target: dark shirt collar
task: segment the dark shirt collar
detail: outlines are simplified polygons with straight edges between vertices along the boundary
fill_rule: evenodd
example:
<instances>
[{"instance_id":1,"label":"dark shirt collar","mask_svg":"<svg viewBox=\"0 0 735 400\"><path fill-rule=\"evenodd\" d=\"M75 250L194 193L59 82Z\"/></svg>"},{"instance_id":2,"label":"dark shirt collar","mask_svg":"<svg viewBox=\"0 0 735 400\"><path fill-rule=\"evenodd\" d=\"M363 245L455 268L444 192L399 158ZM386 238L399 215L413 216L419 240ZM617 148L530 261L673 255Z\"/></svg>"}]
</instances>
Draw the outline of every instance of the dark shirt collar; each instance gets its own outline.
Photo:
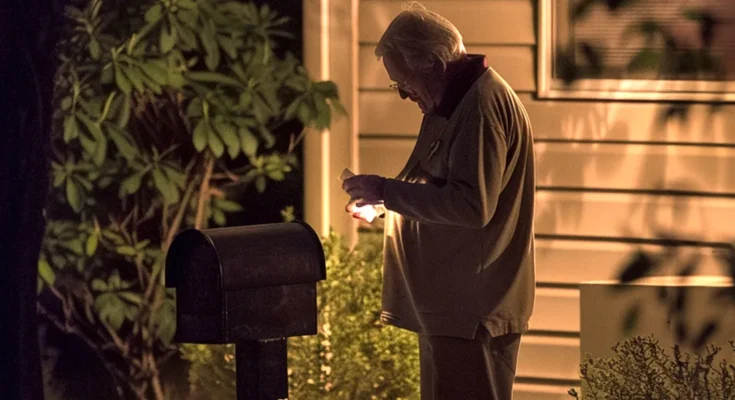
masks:
<instances>
[{"instance_id":1,"label":"dark shirt collar","mask_svg":"<svg viewBox=\"0 0 735 400\"><path fill-rule=\"evenodd\" d=\"M487 71L488 67L487 59L484 55L474 54L469 54L459 60L448 64L446 72L448 78L447 87L441 101L433 113L448 120L464 96L478 78Z\"/></svg>"}]
</instances>

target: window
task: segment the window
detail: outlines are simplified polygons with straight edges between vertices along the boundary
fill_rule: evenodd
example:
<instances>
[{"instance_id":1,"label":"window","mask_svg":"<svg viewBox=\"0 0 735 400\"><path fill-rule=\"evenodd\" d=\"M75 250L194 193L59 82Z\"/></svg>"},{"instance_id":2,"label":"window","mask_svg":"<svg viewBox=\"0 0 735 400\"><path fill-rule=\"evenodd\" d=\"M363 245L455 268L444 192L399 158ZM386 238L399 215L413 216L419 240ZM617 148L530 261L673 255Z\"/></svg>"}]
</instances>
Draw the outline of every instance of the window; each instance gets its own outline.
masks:
<instances>
[{"instance_id":1,"label":"window","mask_svg":"<svg viewBox=\"0 0 735 400\"><path fill-rule=\"evenodd\" d=\"M538 96L542 98L570 98L675 101L735 101L735 0L630 0L626 1L576 0L539 0L538 81ZM609 11L607 2L621 4L615 11ZM709 32L703 32L705 19L714 16L714 22L708 19ZM598 59L603 68L594 68Z\"/></svg>"}]
</instances>

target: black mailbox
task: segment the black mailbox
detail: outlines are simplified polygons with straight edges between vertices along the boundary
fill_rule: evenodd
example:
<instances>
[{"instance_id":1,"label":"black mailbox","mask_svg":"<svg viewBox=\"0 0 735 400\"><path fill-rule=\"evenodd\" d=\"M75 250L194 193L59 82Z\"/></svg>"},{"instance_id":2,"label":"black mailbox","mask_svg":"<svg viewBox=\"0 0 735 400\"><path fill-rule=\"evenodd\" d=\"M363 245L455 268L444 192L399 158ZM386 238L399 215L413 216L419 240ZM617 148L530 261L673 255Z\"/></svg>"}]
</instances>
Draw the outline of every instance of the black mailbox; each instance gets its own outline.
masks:
<instances>
[{"instance_id":1,"label":"black mailbox","mask_svg":"<svg viewBox=\"0 0 735 400\"><path fill-rule=\"evenodd\" d=\"M238 399L279 399L287 397L286 353L286 337L317 334L316 283L326 278L324 253L319 237L309 225L301 222L284 223L202 230L189 229L178 234L169 248L166 261L166 287L176 288L177 328L175 338L176 342L218 344L235 343Z\"/></svg>"}]
</instances>

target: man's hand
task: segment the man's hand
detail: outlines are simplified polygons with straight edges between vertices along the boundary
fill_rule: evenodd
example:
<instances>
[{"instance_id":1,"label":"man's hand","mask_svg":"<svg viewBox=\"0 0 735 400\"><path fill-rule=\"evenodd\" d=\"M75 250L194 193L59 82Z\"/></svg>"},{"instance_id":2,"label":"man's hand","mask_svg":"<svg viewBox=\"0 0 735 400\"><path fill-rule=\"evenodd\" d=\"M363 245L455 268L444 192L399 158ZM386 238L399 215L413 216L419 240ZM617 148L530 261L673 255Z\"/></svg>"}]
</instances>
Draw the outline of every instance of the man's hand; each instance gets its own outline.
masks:
<instances>
[{"instance_id":1,"label":"man's hand","mask_svg":"<svg viewBox=\"0 0 735 400\"><path fill-rule=\"evenodd\" d=\"M364 203L364 200L360 199L353 199L348 203L346 207L346 211L351 214L353 218L363 220L369 223L372 223L374 219L384 213L383 207L381 203L367 204Z\"/></svg>"},{"instance_id":2,"label":"man's hand","mask_svg":"<svg viewBox=\"0 0 735 400\"><path fill-rule=\"evenodd\" d=\"M343 181L342 188L347 192L351 199L360 199L360 202L356 203L357 207L369 204L380 204L383 200L385 183L387 179L376 175L355 175L355 176L348 178Z\"/></svg>"},{"instance_id":3,"label":"man's hand","mask_svg":"<svg viewBox=\"0 0 735 400\"><path fill-rule=\"evenodd\" d=\"M346 211L351 214L353 218L360 219L370 223L378 216L384 213L383 204L384 189L386 178L375 175L354 175L343 180L342 188L347 192L351 199L346 207Z\"/></svg>"}]
</instances>

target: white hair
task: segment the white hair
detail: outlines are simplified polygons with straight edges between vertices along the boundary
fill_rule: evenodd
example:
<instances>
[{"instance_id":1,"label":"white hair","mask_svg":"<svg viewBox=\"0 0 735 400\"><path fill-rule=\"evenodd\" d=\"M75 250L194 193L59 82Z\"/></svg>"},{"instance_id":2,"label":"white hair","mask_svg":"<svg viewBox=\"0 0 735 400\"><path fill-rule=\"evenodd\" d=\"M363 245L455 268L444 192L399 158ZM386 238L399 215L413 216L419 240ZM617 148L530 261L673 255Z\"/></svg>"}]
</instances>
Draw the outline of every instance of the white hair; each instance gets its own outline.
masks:
<instances>
[{"instance_id":1,"label":"white hair","mask_svg":"<svg viewBox=\"0 0 735 400\"><path fill-rule=\"evenodd\" d=\"M425 7L417 2L412 2L403 6L403 11L395 17L383 34L375 50L375 54L379 59L387 55L401 56L411 70L421 73L429 72L438 65L445 71L447 63L458 60L466 53L461 34L455 26L445 18L433 12L428 11Z\"/></svg>"}]
</instances>

